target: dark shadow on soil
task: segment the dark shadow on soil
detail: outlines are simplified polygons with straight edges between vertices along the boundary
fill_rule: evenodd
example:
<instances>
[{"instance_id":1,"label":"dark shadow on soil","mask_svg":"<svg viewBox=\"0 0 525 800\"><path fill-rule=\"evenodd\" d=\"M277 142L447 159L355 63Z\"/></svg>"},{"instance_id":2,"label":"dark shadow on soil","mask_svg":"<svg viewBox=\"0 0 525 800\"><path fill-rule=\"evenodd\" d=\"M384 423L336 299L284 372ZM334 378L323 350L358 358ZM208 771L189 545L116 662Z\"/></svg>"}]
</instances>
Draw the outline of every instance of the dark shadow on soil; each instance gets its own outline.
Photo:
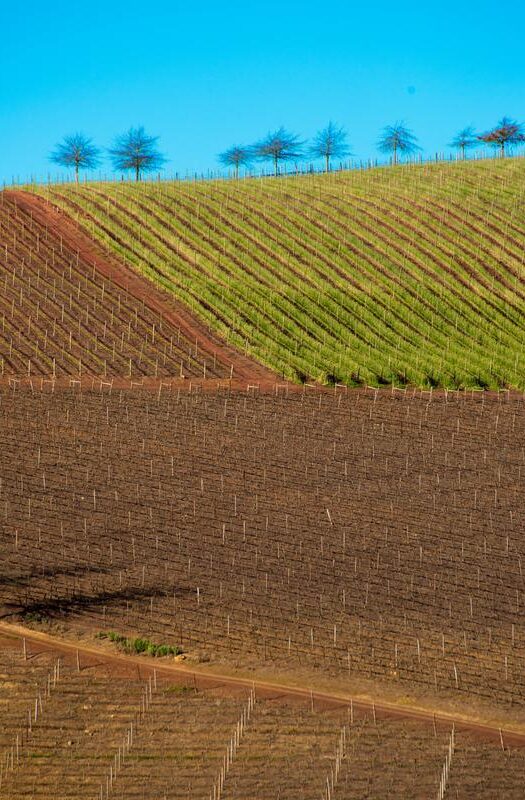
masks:
<instances>
[{"instance_id":1,"label":"dark shadow on soil","mask_svg":"<svg viewBox=\"0 0 525 800\"><path fill-rule=\"evenodd\" d=\"M88 613L102 606L110 606L115 603L120 604L126 601L132 601L162 597L192 593L190 589L176 589L167 593L165 588L159 588L130 586L111 591L103 591L97 594L84 594L80 593L65 597L57 597L44 600L20 602L16 603L10 602L5 603L6 613L2 614L1 618L17 615L25 622L42 622L67 618L72 615Z\"/></svg>"},{"instance_id":2,"label":"dark shadow on soil","mask_svg":"<svg viewBox=\"0 0 525 800\"><path fill-rule=\"evenodd\" d=\"M79 565L81 564L66 568L49 566L44 568L35 566L31 571L16 576L0 574L0 586L17 586L21 587L29 585L36 579L66 577L82 577L86 575L102 575L109 574L116 569L119 569L119 564L114 564L110 567L100 567L89 565Z\"/></svg>"}]
</instances>

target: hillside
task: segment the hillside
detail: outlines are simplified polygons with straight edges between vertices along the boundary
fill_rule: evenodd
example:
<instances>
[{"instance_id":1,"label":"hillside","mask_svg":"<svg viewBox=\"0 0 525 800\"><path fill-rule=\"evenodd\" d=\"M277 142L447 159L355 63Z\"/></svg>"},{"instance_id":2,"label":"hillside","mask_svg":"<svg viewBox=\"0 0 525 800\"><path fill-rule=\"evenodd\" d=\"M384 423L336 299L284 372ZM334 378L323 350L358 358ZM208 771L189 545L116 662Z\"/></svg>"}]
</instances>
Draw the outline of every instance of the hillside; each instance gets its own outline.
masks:
<instances>
[{"instance_id":1,"label":"hillside","mask_svg":"<svg viewBox=\"0 0 525 800\"><path fill-rule=\"evenodd\" d=\"M188 798L223 800L442 796L469 798L521 797L525 744L525 654L523 544L524 394L513 391L476 391L488 387L523 386L525 218L521 208L525 161L511 160L236 182L67 185L0 192L0 660L0 793L10 798ZM312 379L355 387L297 385ZM472 391L428 391L435 386L472 387Z\"/></svg>"},{"instance_id":2,"label":"hillside","mask_svg":"<svg viewBox=\"0 0 525 800\"><path fill-rule=\"evenodd\" d=\"M192 183L108 183L38 187L38 191L66 210L99 242L174 295L233 344L292 380L320 380L350 384L440 386L452 388L525 387L523 352L525 341L525 283L524 279L525 223L522 201L525 188L525 161L513 160L426 165L273 179Z\"/></svg>"}]
</instances>

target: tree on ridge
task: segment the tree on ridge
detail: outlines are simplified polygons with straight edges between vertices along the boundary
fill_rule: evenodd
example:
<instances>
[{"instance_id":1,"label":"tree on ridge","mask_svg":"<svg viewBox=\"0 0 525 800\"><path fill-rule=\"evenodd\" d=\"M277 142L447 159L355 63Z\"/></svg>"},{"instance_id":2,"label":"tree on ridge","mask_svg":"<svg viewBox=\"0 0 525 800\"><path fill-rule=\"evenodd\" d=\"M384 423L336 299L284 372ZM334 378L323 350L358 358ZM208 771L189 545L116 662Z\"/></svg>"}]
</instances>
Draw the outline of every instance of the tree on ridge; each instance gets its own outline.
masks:
<instances>
[{"instance_id":1,"label":"tree on ridge","mask_svg":"<svg viewBox=\"0 0 525 800\"><path fill-rule=\"evenodd\" d=\"M461 153L461 158L463 161L466 157L466 150L477 146L479 139L475 132L473 126L468 126L458 132L451 142L449 146L457 150Z\"/></svg>"},{"instance_id":2,"label":"tree on ridge","mask_svg":"<svg viewBox=\"0 0 525 800\"><path fill-rule=\"evenodd\" d=\"M219 154L218 159L222 165L229 168L233 167L235 171L235 178L237 179L239 175L239 170L240 166L248 166L253 158L252 150L248 147L240 145L235 145Z\"/></svg>"},{"instance_id":3,"label":"tree on ridge","mask_svg":"<svg viewBox=\"0 0 525 800\"><path fill-rule=\"evenodd\" d=\"M478 136L479 140L494 147L499 149L500 155L504 159L508 146L513 146L525 142L525 129L524 125L508 117L504 116L492 130Z\"/></svg>"},{"instance_id":4,"label":"tree on ridge","mask_svg":"<svg viewBox=\"0 0 525 800\"><path fill-rule=\"evenodd\" d=\"M279 162L284 161L295 160L303 156L303 150L304 142L300 140L298 136L281 127L274 132L268 134L265 138L254 145L252 151L254 157L264 161L272 160L274 167L274 175L277 176L279 172Z\"/></svg>"},{"instance_id":5,"label":"tree on ridge","mask_svg":"<svg viewBox=\"0 0 525 800\"><path fill-rule=\"evenodd\" d=\"M162 168L167 159L155 148L159 137L150 136L146 134L143 125L136 128L130 128L127 132L117 136L113 146L109 152L115 171L134 171L136 181L140 180L143 173L151 172Z\"/></svg>"},{"instance_id":6,"label":"tree on ridge","mask_svg":"<svg viewBox=\"0 0 525 800\"><path fill-rule=\"evenodd\" d=\"M57 144L55 149L49 157L52 162L66 168L74 167L75 173L75 179L78 184L79 180L79 170L84 169L95 169L100 163L100 157L101 151L93 143L92 139L81 133L76 133L71 135L65 136L61 142Z\"/></svg>"},{"instance_id":7,"label":"tree on ridge","mask_svg":"<svg viewBox=\"0 0 525 800\"><path fill-rule=\"evenodd\" d=\"M350 150L347 143L347 134L343 127L338 126L331 121L329 121L328 125L316 134L309 149L309 154L314 158L321 158L325 159L325 164L326 172L330 172L330 163L332 158L343 158L351 154Z\"/></svg>"},{"instance_id":8,"label":"tree on ridge","mask_svg":"<svg viewBox=\"0 0 525 800\"><path fill-rule=\"evenodd\" d=\"M378 149L382 152L391 154L392 158L392 162L395 166L398 162L399 154L411 155L422 149L417 144L417 137L402 122L398 122L393 125L384 127L378 143Z\"/></svg>"}]
</instances>

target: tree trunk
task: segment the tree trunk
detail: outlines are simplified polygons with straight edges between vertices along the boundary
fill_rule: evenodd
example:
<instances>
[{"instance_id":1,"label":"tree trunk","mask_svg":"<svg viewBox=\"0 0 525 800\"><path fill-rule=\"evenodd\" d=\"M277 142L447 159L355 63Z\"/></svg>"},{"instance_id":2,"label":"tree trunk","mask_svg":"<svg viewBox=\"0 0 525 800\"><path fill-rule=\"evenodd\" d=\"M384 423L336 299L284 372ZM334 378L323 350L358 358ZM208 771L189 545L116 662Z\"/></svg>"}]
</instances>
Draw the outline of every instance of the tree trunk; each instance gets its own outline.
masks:
<instances>
[{"instance_id":1,"label":"tree trunk","mask_svg":"<svg viewBox=\"0 0 525 800\"><path fill-rule=\"evenodd\" d=\"M327 153L326 158L326 172L328 173L330 169L330 157Z\"/></svg>"},{"instance_id":2,"label":"tree trunk","mask_svg":"<svg viewBox=\"0 0 525 800\"><path fill-rule=\"evenodd\" d=\"M504 141L500 143L500 148L501 158L505 158L505 143Z\"/></svg>"},{"instance_id":3,"label":"tree trunk","mask_svg":"<svg viewBox=\"0 0 525 800\"><path fill-rule=\"evenodd\" d=\"M79 182L79 166L77 162L75 165L75 180L78 185Z\"/></svg>"},{"instance_id":4,"label":"tree trunk","mask_svg":"<svg viewBox=\"0 0 525 800\"><path fill-rule=\"evenodd\" d=\"M464 160L465 160L465 145L461 145L461 159Z\"/></svg>"},{"instance_id":5,"label":"tree trunk","mask_svg":"<svg viewBox=\"0 0 525 800\"><path fill-rule=\"evenodd\" d=\"M140 167L137 163L136 168L136 181L138 182L140 179Z\"/></svg>"},{"instance_id":6,"label":"tree trunk","mask_svg":"<svg viewBox=\"0 0 525 800\"><path fill-rule=\"evenodd\" d=\"M398 146L394 145L393 150L393 165L397 165L397 147Z\"/></svg>"},{"instance_id":7,"label":"tree trunk","mask_svg":"<svg viewBox=\"0 0 525 800\"><path fill-rule=\"evenodd\" d=\"M235 179L238 180L239 174L239 164L236 164L235 167Z\"/></svg>"},{"instance_id":8,"label":"tree trunk","mask_svg":"<svg viewBox=\"0 0 525 800\"><path fill-rule=\"evenodd\" d=\"M278 157L276 154L274 157L274 173L277 178L278 172Z\"/></svg>"}]
</instances>

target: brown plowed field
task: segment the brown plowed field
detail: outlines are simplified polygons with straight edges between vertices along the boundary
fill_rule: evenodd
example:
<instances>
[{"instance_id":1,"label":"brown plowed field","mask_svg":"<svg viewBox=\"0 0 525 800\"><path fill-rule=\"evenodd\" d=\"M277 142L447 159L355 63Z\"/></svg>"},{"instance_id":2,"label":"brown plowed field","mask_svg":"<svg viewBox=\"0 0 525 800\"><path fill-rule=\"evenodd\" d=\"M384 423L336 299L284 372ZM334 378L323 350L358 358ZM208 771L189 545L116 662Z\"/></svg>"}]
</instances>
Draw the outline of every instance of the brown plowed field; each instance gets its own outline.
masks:
<instances>
[{"instance_id":1,"label":"brown plowed field","mask_svg":"<svg viewBox=\"0 0 525 800\"><path fill-rule=\"evenodd\" d=\"M63 389L52 394L17 386L2 389L0 428L0 601L4 619L58 624L68 631L89 632L112 629L182 646L193 658L244 670L262 666L293 672L305 666L326 678L377 681L398 691L434 695L457 703L475 700L502 708L522 719L525 702L525 632L523 628L522 443L525 433L522 396L409 395L372 391L329 392L276 390L272 393L191 390L176 385L161 392Z\"/></svg>"},{"instance_id":2,"label":"brown plowed field","mask_svg":"<svg viewBox=\"0 0 525 800\"><path fill-rule=\"evenodd\" d=\"M228 378L274 382L275 378L270 371L256 364L210 332L185 309L115 258L108 256L64 215L40 198L19 191L5 191L0 194L0 280L2 287L0 298L0 376L116 376L139 379L144 376L167 377Z\"/></svg>"}]
</instances>

